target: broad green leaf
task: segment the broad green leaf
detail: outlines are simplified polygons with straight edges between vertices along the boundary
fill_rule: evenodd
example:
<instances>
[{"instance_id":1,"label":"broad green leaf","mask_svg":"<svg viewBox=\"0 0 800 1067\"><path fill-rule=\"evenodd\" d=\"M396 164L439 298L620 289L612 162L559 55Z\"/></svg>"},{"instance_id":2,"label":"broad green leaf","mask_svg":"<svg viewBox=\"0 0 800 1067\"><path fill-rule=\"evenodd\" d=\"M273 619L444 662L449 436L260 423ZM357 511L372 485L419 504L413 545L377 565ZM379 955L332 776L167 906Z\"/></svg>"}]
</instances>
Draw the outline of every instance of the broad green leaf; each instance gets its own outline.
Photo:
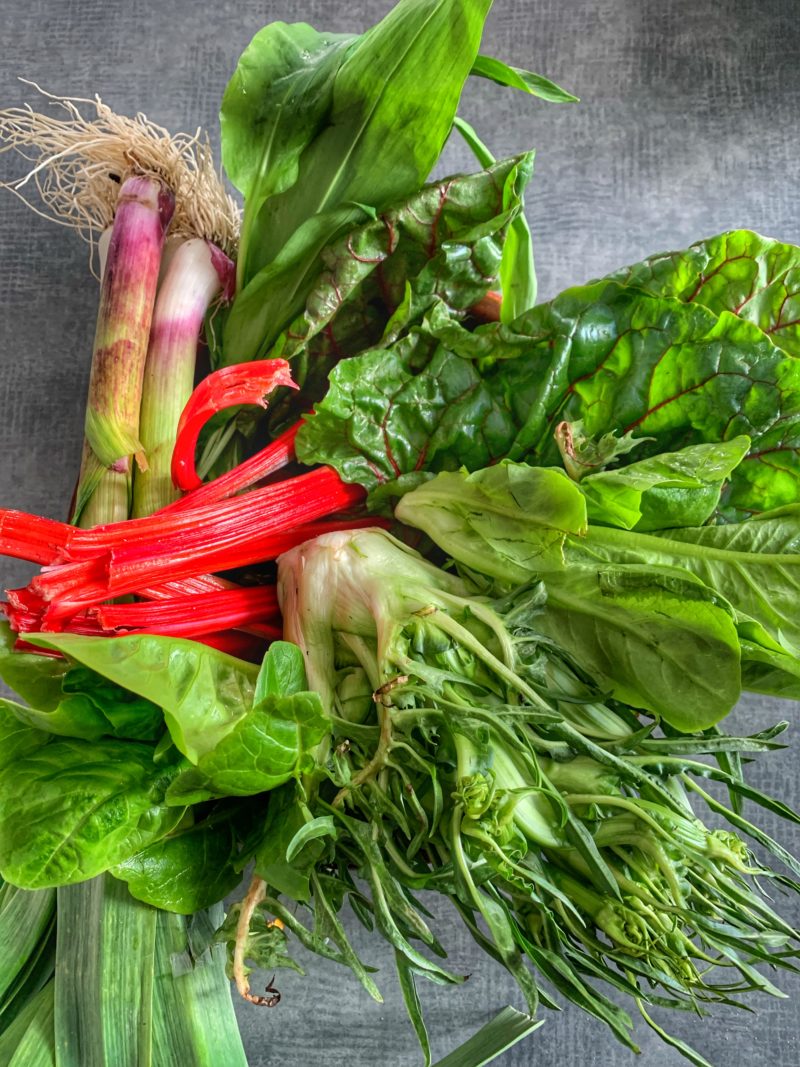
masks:
<instances>
[{"instance_id":1,"label":"broad green leaf","mask_svg":"<svg viewBox=\"0 0 800 1067\"><path fill-rule=\"evenodd\" d=\"M647 533L631 533L592 526L583 542L571 541L567 548L567 559L579 564L591 560L594 565L609 563L678 568L696 577L723 596L735 608L741 625L750 624L749 639L760 644L759 628L767 634L773 648L794 656L800 652L800 619L796 610L800 591L800 504L755 517L741 523Z\"/></svg>"},{"instance_id":2,"label":"broad green leaf","mask_svg":"<svg viewBox=\"0 0 800 1067\"><path fill-rule=\"evenodd\" d=\"M266 653L257 678L253 700L256 706L268 697L288 697L308 690L303 654L297 645L285 641L273 641Z\"/></svg>"},{"instance_id":3,"label":"broad green leaf","mask_svg":"<svg viewBox=\"0 0 800 1067\"><path fill-rule=\"evenodd\" d=\"M745 435L725 442L690 446L677 452L664 453L615 469L587 475L579 484L586 498L589 521L618 527L645 531L688 526L702 526L710 517L718 505L724 482L749 451L750 441Z\"/></svg>"},{"instance_id":4,"label":"broad green leaf","mask_svg":"<svg viewBox=\"0 0 800 1067\"><path fill-rule=\"evenodd\" d=\"M725 310L757 325L778 347L795 356L800 356L800 247L770 239L748 230L734 230L697 242L684 251L658 254L636 264L621 269L610 276L613 280L643 288L659 296L676 298L684 302L701 304L717 314Z\"/></svg>"},{"instance_id":5,"label":"broad green leaf","mask_svg":"<svg viewBox=\"0 0 800 1067\"><path fill-rule=\"evenodd\" d=\"M48 744L52 739L50 734L25 724L15 715L10 701L0 700L0 771Z\"/></svg>"},{"instance_id":6,"label":"broad green leaf","mask_svg":"<svg viewBox=\"0 0 800 1067\"><path fill-rule=\"evenodd\" d=\"M118 637L113 640L67 634L30 635L31 643L54 648L115 683L161 707L172 738L178 749L194 763L206 752L211 750L251 708L258 667L201 644L183 639L144 634Z\"/></svg>"},{"instance_id":7,"label":"broad green leaf","mask_svg":"<svg viewBox=\"0 0 800 1067\"><path fill-rule=\"evenodd\" d=\"M586 503L580 488L561 471L504 462L469 475L465 472L443 473L403 496L394 512L400 521L424 530L434 541L462 565L511 585L526 583L534 574L564 567L563 546L568 533L583 534L587 531Z\"/></svg>"},{"instance_id":8,"label":"broad green leaf","mask_svg":"<svg viewBox=\"0 0 800 1067\"><path fill-rule=\"evenodd\" d=\"M181 830L139 851L111 870L113 876L125 882L133 897L155 907L180 914L190 915L221 900L239 884L242 874L233 866L236 853L233 829L228 821L209 821Z\"/></svg>"},{"instance_id":9,"label":"broad green leaf","mask_svg":"<svg viewBox=\"0 0 800 1067\"><path fill-rule=\"evenodd\" d=\"M302 771L310 760L310 754L329 730L329 719L324 713L319 695L313 692L303 692L288 696L267 696L232 726L212 750L204 753L195 766L177 778L166 794L170 803L183 804L195 803L213 796L246 796L265 792L282 784L295 774Z\"/></svg>"},{"instance_id":10,"label":"broad green leaf","mask_svg":"<svg viewBox=\"0 0 800 1067\"><path fill-rule=\"evenodd\" d=\"M486 78L500 85L519 90L553 103L565 103L578 102L578 97L571 94L543 76L509 65L498 59L481 54L476 58L471 74Z\"/></svg>"},{"instance_id":11,"label":"broad green leaf","mask_svg":"<svg viewBox=\"0 0 800 1067\"><path fill-rule=\"evenodd\" d=\"M428 178L449 133L463 85L475 59L490 0L401 0L382 21L359 39L337 71L325 125L303 150L296 181L261 207L249 243L272 250L269 260L238 294L223 327L223 351L227 360L247 360L265 352L284 327L300 312L318 271L321 251L363 214L358 203L381 211L394 201L413 193ZM437 93L429 93L429 72L437 71ZM283 254L285 267L277 274L273 263ZM291 241L295 243L291 256L284 255Z\"/></svg>"},{"instance_id":12,"label":"broad green leaf","mask_svg":"<svg viewBox=\"0 0 800 1067\"><path fill-rule=\"evenodd\" d=\"M243 53L223 97L220 114L222 158L227 175L246 200L237 265L240 286L263 266L272 245L250 247L258 215L268 198L284 191L298 180L301 154L325 125L332 104L334 79L355 36L321 33L304 23L290 24L275 21L257 33Z\"/></svg>"},{"instance_id":13,"label":"broad green leaf","mask_svg":"<svg viewBox=\"0 0 800 1067\"><path fill-rule=\"evenodd\" d=\"M155 740L164 730L163 714L157 706L108 681L100 675L83 667L71 665L62 658L15 652L13 648L14 636L7 626L0 626L0 678L33 706L28 707L3 699L3 706L22 722L58 735L90 739L112 736L141 740Z\"/></svg>"},{"instance_id":14,"label":"broad green leaf","mask_svg":"<svg viewBox=\"0 0 800 1067\"><path fill-rule=\"evenodd\" d=\"M662 569L651 563L646 566L610 566L599 570L570 566L566 572L546 576L547 601L535 627L572 657L598 687L631 706L651 711L684 733L706 729L722 719L735 705L741 693L739 643L734 619L727 604L711 590L677 570Z\"/></svg>"},{"instance_id":15,"label":"broad green leaf","mask_svg":"<svg viewBox=\"0 0 800 1067\"><path fill-rule=\"evenodd\" d=\"M0 874L10 882L28 889L74 883L94 877L170 832L182 816L181 810L165 805L165 791L177 768L153 765L153 747L136 742L56 740L6 766L0 781Z\"/></svg>"}]
</instances>

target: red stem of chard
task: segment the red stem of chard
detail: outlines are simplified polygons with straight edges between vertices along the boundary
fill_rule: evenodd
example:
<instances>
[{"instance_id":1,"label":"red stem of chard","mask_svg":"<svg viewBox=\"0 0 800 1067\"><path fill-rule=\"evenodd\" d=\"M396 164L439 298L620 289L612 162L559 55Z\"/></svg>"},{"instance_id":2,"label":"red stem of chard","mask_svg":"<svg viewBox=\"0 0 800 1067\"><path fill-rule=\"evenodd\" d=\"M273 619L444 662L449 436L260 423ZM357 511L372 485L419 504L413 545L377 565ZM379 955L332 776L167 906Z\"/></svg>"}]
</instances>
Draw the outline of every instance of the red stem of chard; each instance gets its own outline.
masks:
<instances>
[{"instance_id":1,"label":"red stem of chard","mask_svg":"<svg viewBox=\"0 0 800 1067\"><path fill-rule=\"evenodd\" d=\"M174 195L158 180L133 176L124 182L120 189L101 288L85 422L85 444L73 520L87 526L103 520L128 518L130 485L130 456L135 455L140 466L147 466L138 432L143 376L164 237L174 209ZM90 504L100 486L102 502Z\"/></svg>"},{"instance_id":2,"label":"red stem of chard","mask_svg":"<svg viewBox=\"0 0 800 1067\"><path fill-rule=\"evenodd\" d=\"M295 458L294 442L302 422L298 422L253 456L239 464L234 469L195 489L181 497L161 510L161 514L193 509L206 504L220 501L244 489L248 488L284 467Z\"/></svg>"},{"instance_id":3,"label":"red stem of chard","mask_svg":"<svg viewBox=\"0 0 800 1067\"><path fill-rule=\"evenodd\" d=\"M196 490L203 484L196 470L195 453L200 431L211 417L223 409L245 405L256 405L266 408L266 397L279 386L298 388L292 379L288 362L284 360L262 360L223 368L206 377L196 388L181 415L172 460L172 478L175 486L183 491Z\"/></svg>"},{"instance_id":4,"label":"red stem of chard","mask_svg":"<svg viewBox=\"0 0 800 1067\"><path fill-rule=\"evenodd\" d=\"M149 344L144 373L139 429L140 442L147 458L147 467L134 473L132 515L137 517L151 514L178 497L171 478L171 460L181 414L190 398L194 385L197 350L204 318L211 302L218 293L229 291L234 271L233 263L219 249L202 239L194 238L181 243L171 255L161 278L150 330Z\"/></svg>"}]
</instances>

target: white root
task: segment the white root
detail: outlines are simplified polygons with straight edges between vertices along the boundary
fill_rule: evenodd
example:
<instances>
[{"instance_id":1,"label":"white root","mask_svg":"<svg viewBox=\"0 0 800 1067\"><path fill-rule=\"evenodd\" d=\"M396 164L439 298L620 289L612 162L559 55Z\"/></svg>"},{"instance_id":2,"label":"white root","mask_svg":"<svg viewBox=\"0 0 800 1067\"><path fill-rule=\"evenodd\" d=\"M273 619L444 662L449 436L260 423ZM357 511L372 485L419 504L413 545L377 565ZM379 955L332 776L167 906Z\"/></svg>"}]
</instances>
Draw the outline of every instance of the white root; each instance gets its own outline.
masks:
<instances>
[{"instance_id":1,"label":"white root","mask_svg":"<svg viewBox=\"0 0 800 1067\"><path fill-rule=\"evenodd\" d=\"M112 222L120 183L133 174L161 178L174 192L177 206L169 232L178 237L203 237L213 242L229 255L235 256L240 218L239 208L224 186L216 168L208 136L200 128L193 134L172 134L140 113L133 118L116 114L98 97L90 99L54 96L31 82L32 86L65 113L66 117L34 111L30 105L0 110L0 152L15 151L32 165L22 177L2 183L40 214L77 230L93 249L99 236ZM37 191L42 207L29 200L29 189ZM94 109L89 118L80 109Z\"/></svg>"}]
</instances>

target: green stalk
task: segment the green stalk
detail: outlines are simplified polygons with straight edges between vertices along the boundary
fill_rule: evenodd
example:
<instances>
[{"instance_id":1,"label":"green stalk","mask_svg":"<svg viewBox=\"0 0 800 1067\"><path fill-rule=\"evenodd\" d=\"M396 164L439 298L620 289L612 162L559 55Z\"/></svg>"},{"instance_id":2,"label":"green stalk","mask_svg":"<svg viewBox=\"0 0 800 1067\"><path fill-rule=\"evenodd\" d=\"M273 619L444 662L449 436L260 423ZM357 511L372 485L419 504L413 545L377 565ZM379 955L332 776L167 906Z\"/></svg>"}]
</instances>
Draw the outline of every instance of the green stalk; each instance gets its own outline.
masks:
<instances>
[{"instance_id":1,"label":"green stalk","mask_svg":"<svg viewBox=\"0 0 800 1067\"><path fill-rule=\"evenodd\" d=\"M139 418L144 367L165 233L174 209L174 196L159 180L133 176L123 183L119 194L102 283L93 352L85 425L85 441L73 519L83 526L126 519L129 512L131 483L131 457L135 455L140 466L147 466L139 434Z\"/></svg>"},{"instance_id":2,"label":"green stalk","mask_svg":"<svg viewBox=\"0 0 800 1067\"><path fill-rule=\"evenodd\" d=\"M57 1067L150 1067L154 1063L150 1025L157 910L132 899L124 884L105 874L90 881L58 889L58 922L55 1009Z\"/></svg>"},{"instance_id":3,"label":"green stalk","mask_svg":"<svg viewBox=\"0 0 800 1067\"><path fill-rule=\"evenodd\" d=\"M147 460L147 467L137 470L134 475L132 517L148 516L179 497L171 478L171 458L180 416L191 394L194 384L197 348L205 315L214 296L229 288L234 268L230 260L216 247L198 237L181 243L171 256L162 277L154 310L144 374L139 429L139 438Z\"/></svg>"}]
</instances>

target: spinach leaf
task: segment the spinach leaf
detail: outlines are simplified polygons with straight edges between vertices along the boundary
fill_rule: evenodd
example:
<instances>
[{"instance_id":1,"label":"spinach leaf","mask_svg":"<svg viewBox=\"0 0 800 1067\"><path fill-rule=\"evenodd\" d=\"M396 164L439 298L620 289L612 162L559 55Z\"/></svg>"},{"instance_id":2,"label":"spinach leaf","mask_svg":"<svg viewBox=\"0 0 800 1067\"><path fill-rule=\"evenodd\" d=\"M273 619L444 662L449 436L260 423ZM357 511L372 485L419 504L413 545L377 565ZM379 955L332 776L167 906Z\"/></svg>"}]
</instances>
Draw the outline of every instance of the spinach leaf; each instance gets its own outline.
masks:
<instances>
[{"instance_id":1,"label":"spinach leaf","mask_svg":"<svg viewBox=\"0 0 800 1067\"><path fill-rule=\"evenodd\" d=\"M618 468L587 475L579 484L586 498L589 521L628 529L651 530L704 525L718 506L724 482L749 451L750 441L745 435L729 441L691 446L677 452L665 453Z\"/></svg>"},{"instance_id":2,"label":"spinach leaf","mask_svg":"<svg viewBox=\"0 0 800 1067\"><path fill-rule=\"evenodd\" d=\"M748 230L734 230L698 242L684 251L659 254L613 273L610 279L643 288L657 296L674 297L685 302L701 304L717 314L726 310L757 325L778 347L795 356L800 356L800 247L775 241Z\"/></svg>"},{"instance_id":3,"label":"spinach leaf","mask_svg":"<svg viewBox=\"0 0 800 1067\"><path fill-rule=\"evenodd\" d=\"M8 706L6 701L0 701L0 771L47 744L51 739L50 735L42 731L23 724Z\"/></svg>"},{"instance_id":4,"label":"spinach leaf","mask_svg":"<svg viewBox=\"0 0 800 1067\"><path fill-rule=\"evenodd\" d=\"M112 681L162 708L168 729L177 748L195 764L204 752L211 751L217 743L251 707L258 668L207 646L184 639L144 634L118 637L113 640L67 634L30 635L29 642L48 648L54 648Z\"/></svg>"},{"instance_id":5,"label":"spinach leaf","mask_svg":"<svg viewBox=\"0 0 800 1067\"><path fill-rule=\"evenodd\" d=\"M0 778L0 874L13 884L32 889L73 883L94 877L169 833L182 818L182 810L165 805L166 788L178 769L175 765L153 765L153 747L139 742L60 739L28 752L6 765Z\"/></svg>"},{"instance_id":6,"label":"spinach leaf","mask_svg":"<svg viewBox=\"0 0 800 1067\"><path fill-rule=\"evenodd\" d=\"M303 653L297 645L284 641L273 641L266 653L257 678L254 695L254 704L258 704L270 696L291 696L308 690Z\"/></svg>"},{"instance_id":7,"label":"spinach leaf","mask_svg":"<svg viewBox=\"0 0 800 1067\"><path fill-rule=\"evenodd\" d=\"M796 610L800 591L800 505L793 505L771 515L756 516L742 523L646 533L625 533L614 529L591 526L584 540L571 539L566 549L567 562L583 563L590 559L594 565L608 563L681 568L726 598L742 621L750 624L750 640L773 642L773 646L793 656L800 655L800 619ZM767 633L767 638L759 638L759 628Z\"/></svg>"},{"instance_id":8,"label":"spinach leaf","mask_svg":"<svg viewBox=\"0 0 800 1067\"><path fill-rule=\"evenodd\" d=\"M656 714L678 730L691 733L711 727L731 711L740 696L740 652L734 613L722 597L687 574L652 565L644 566L575 567L545 576L547 600L535 627L573 657L584 671L617 699Z\"/></svg>"},{"instance_id":9,"label":"spinach leaf","mask_svg":"<svg viewBox=\"0 0 800 1067\"><path fill-rule=\"evenodd\" d=\"M240 796L253 795L273 789L313 764L310 754L329 730L329 721L323 710L320 696L313 692L302 692L287 696L268 695L232 727L214 748L201 756L196 765L177 778L167 793L168 802L178 804L191 804L216 796Z\"/></svg>"},{"instance_id":10,"label":"spinach leaf","mask_svg":"<svg viewBox=\"0 0 800 1067\"><path fill-rule=\"evenodd\" d=\"M132 896L155 907L181 914L190 915L221 900L239 884L242 874L235 868L236 844L233 829L229 821L216 821L212 818L177 832L141 850L113 868L111 873L126 883Z\"/></svg>"},{"instance_id":11,"label":"spinach leaf","mask_svg":"<svg viewBox=\"0 0 800 1067\"><path fill-rule=\"evenodd\" d=\"M223 326L222 344L226 359L248 360L266 352L281 330L300 312L318 271L320 252L340 234L364 216L363 204L380 211L397 199L411 194L424 182L438 158L451 127L463 84L475 60L490 0L401 0L388 15L352 46L336 72L324 125L301 152L296 180L263 203L248 232L249 247L268 250L262 268L240 289ZM300 122L307 130L319 120L323 109L311 104L312 121ZM437 93L429 93L429 70L437 70ZM281 128L288 129L292 121L289 115Z\"/></svg>"}]
</instances>

